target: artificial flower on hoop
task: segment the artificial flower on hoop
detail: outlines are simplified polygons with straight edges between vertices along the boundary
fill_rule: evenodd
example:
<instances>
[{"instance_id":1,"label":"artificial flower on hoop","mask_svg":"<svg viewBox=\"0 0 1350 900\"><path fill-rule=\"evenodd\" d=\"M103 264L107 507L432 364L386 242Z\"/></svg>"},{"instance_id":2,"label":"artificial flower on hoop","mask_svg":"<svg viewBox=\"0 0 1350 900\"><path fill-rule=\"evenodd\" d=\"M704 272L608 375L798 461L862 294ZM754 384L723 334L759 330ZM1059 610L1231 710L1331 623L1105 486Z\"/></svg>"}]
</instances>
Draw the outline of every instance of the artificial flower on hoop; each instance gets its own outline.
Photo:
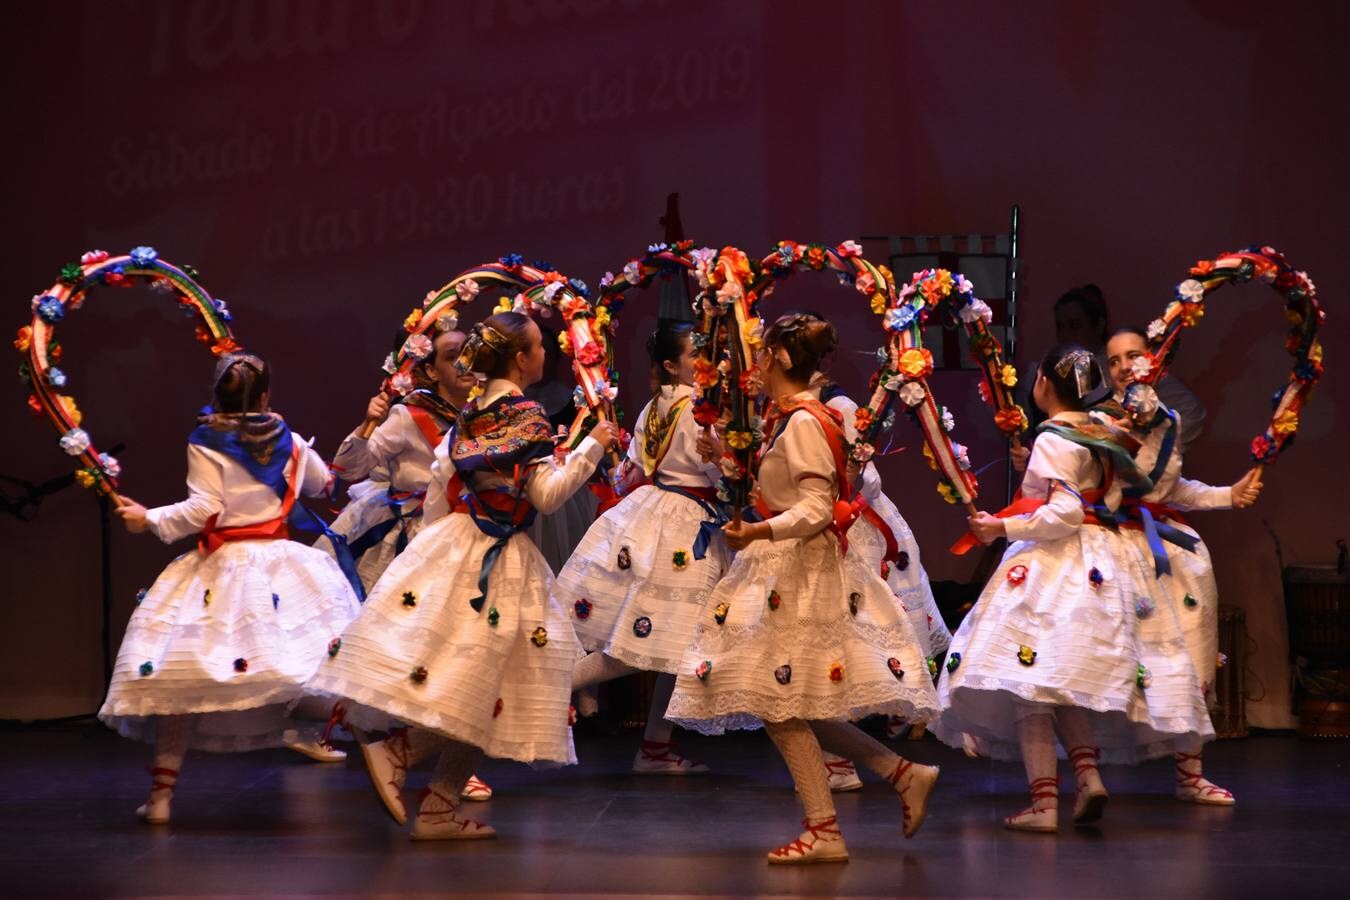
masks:
<instances>
[{"instance_id":1,"label":"artificial flower on hoop","mask_svg":"<svg viewBox=\"0 0 1350 900\"><path fill-rule=\"evenodd\" d=\"M858 275L854 282L854 286L857 291L865 296L870 295L876 292L876 285L874 276L869 272L864 271L862 274Z\"/></svg>"},{"instance_id":2,"label":"artificial flower on hoop","mask_svg":"<svg viewBox=\"0 0 1350 900\"><path fill-rule=\"evenodd\" d=\"M912 407L922 403L927 395L922 385L916 381L912 381L902 385L897 392L899 399L907 405Z\"/></svg>"},{"instance_id":3,"label":"artificial flower on hoop","mask_svg":"<svg viewBox=\"0 0 1350 900\"><path fill-rule=\"evenodd\" d=\"M876 292L870 297L869 305L872 312L877 315L881 315L887 311L888 301L887 297L882 292Z\"/></svg>"},{"instance_id":4,"label":"artificial flower on hoop","mask_svg":"<svg viewBox=\"0 0 1350 900\"><path fill-rule=\"evenodd\" d=\"M605 355L599 344L593 341L589 341L576 349L575 356L576 361L585 366L591 366L596 365L604 359Z\"/></svg>"},{"instance_id":5,"label":"artificial flower on hoop","mask_svg":"<svg viewBox=\"0 0 1350 900\"><path fill-rule=\"evenodd\" d=\"M923 454L931 470L937 471L938 467L935 455L930 445L925 441L922 447Z\"/></svg>"},{"instance_id":6,"label":"artificial flower on hoop","mask_svg":"<svg viewBox=\"0 0 1350 900\"><path fill-rule=\"evenodd\" d=\"M794 242L788 241L781 241L776 248L776 252L784 266L790 266L795 262L798 252L798 247Z\"/></svg>"},{"instance_id":7,"label":"artificial flower on hoop","mask_svg":"<svg viewBox=\"0 0 1350 900\"><path fill-rule=\"evenodd\" d=\"M558 308L565 321L569 322L579 316L584 316L590 311L590 307L586 300L573 296L563 301Z\"/></svg>"},{"instance_id":8,"label":"artificial flower on hoop","mask_svg":"<svg viewBox=\"0 0 1350 900\"><path fill-rule=\"evenodd\" d=\"M955 505L959 502L959 497L953 485L949 481L945 480L940 481L937 487L938 492L947 503Z\"/></svg>"},{"instance_id":9,"label":"artificial flower on hoop","mask_svg":"<svg viewBox=\"0 0 1350 900\"><path fill-rule=\"evenodd\" d=\"M825 249L818 245L810 245L802 255L802 261L812 269L817 271L821 270L825 267L827 259Z\"/></svg>"},{"instance_id":10,"label":"artificial flower on hoop","mask_svg":"<svg viewBox=\"0 0 1350 900\"><path fill-rule=\"evenodd\" d=\"M1147 380L1152 376L1154 368L1152 356L1143 355L1133 359L1130 364L1131 375L1136 379L1141 380Z\"/></svg>"},{"instance_id":11,"label":"artificial flower on hoop","mask_svg":"<svg viewBox=\"0 0 1350 900\"><path fill-rule=\"evenodd\" d=\"M743 392L753 396L759 394L763 387L763 381L762 372L756 367L753 366L741 373L738 379L739 386Z\"/></svg>"},{"instance_id":12,"label":"artificial flower on hoop","mask_svg":"<svg viewBox=\"0 0 1350 900\"><path fill-rule=\"evenodd\" d=\"M413 379L407 372L399 372L390 379L390 388L399 395L404 396L412 392L415 386Z\"/></svg>"},{"instance_id":13,"label":"artificial flower on hoop","mask_svg":"<svg viewBox=\"0 0 1350 900\"><path fill-rule=\"evenodd\" d=\"M954 288L957 294L968 295L973 294L974 286L972 282L967 279L964 275L958 273L955 277L954 282Z\"/></svg>"},{"instance_id":14,"label":"artificial flower on hoop","mask_svg":"<svg viewBox=\"0 0 1350 900\"><path fill-rule=\"evenodd\" d=\"M708 360L701 357L694 359L694 381L700 388L707 389L712 387L718 383L720 375L716 366Z\"/></svg>"},{"instance_id":15,"label":"artificial flower on hoop","mask_svg":"<svg viewBox=\"0 0 1350 900\"><path fill-rule=\"evenodd\" d=\"M757 349L762 345L763 339L763 328L762 319L758 317L754 317L746 320L743 326L742 333L745 341L752 349Z\"/></svg>"},{"instance_id":16,"label":"artificial flower on hoop","mask_svg":"<svg viewBox=\"0 0 1350 900\"><path fill-rule=\"evenodd\" d=\"M1184 327L1194 327L1204 315L1204 307L1201 303L1195 302L1183 302L1181 305L1181 319Z\"/></svg>"},{"instance_id":17,"label":"artificial flower on hoop","mask_svg":"<svg viewBox=\"0 0 1350 900\"><path fill-rule=\"evenodd\" d=\"M960 320L967 324L982 320L986 325L992 322L992 309L984 302L975 298L971 298L970 302L961 308L958 313Z\"/></svg>"},{"instance_id":18,"label":"artificial flower on hoop","mask_svg":"<svg viewBox=\"0 0 1350 900\"><path fill-rule=\"evenodd\" d=\"M213 355L220 356L240 350L240 346L232 337L226 336L218 339L210 348Z\"/></svg>"},{"instance_id":19,"label":"artificial flower on hoop","mask_svg":"<svg viewBox=\"0 0 1350 900\"><path fill-rule=\"evenodd\" d=\"M405 330L410 333L415 331L420 323L423 316L423 312L421 308L414 308L405 319L403 325Z\"/></svg>"},{"instance_id":20,"label":"artificial flower on hoop","mask_svg":"<svg viewBox=\"0 0 1350 900\"><path fill-rule=\"evenodd\" d=\"M92 250L81 255L81 263L84 265L94 265L106 261L109 257L109 252L102 250Z\"/></svg>"},{"instance_id":21,"label":"artificial flower on hoop","mask_svg":"<svg viewBox=\"0 0 1350 900\"><path fill-rule=\"evenodd\" d=\"M641 282L642 274L642 267L639 260L634 259L627 262L622 269L622 274L624 278L630 285L635 286Z\"/></svg>"},{"instance_id":22,"label":"artificial flower on hoop","mask_svg":"<svg viewBox=\"0 0 1350 900\"><path fill-rule=\"evenodd\" d=\"M864 465L870 461L875 455L875 449L873 445L864 441L857 441L853 446L850 455L853 461L860 465Z\"/></svg>"},{"instance_id":23,"label":"artificial flower on hoop","mask_svg":"<svg viewBox=\"0 0 1350 900\"><path fill-rule=\"evenodd\" d=\"M910 379L916 379L925 378L933 372L933 358L931 352L924 348L911 348L904 351L900 356L898 363L899 371Z\"/></svg>"},{"instance_id":24,"label":"artificial flower on hoop","mask_svg":"<svg viewBox=\"0 0 1350 900\"><path fill-rule=\"evenodd\" d=\"M1155 319L1149 325L1147 329L1147 336L1149 340L1156 340L1161 337L1166 331L1166 323L1161 319Z\"/></svg>"},{"instance_id":25,"label":"artificial flower on hoop","mask_svg":"<svg viewBox=\"0 0 1350 900\"><path fill-rule=\"evenodd\" d=\"M728 279L716 292L716 298L719 304L724 308L728 306L733 302L740 299L743 295L743 290L741 286L737 281Z\"/></svg>"},{"instance_id":26,"label":"artificial flower on hoop","mask_svg":"<svg viewBox=\"0 0 1350 900\"><path fill-rule=\"evenodd\" d=\"M79 427L69 429L60 439L59 443L63 451L72 456L78 456L87 450L90 444L89 435Z\"/></svg>"},{"instance_id":27,"label":"artificial flower on hoop","mask_svg":"<svg viewBox=\"0 0 1350 900\"><path fill-rule=\"evenodd\" d=\"M721 419L721 412L717 405L709 401L700 399L694 403L693 414L696 422L701 426L707 427L716 424Z\"/></svg>"},{"instance_id":28,"label":"artificial flower on hoop","mask_svg":"<svg viewBox=\"0 0 1350 900\"><path fill-rule=\"evenodd\" d=\"M750 447L753 442L754 436L750 431L742 429L728 429L726 432L726 439L727 445L736 450L744 450Z\"/></svg>"},{"instance_id":29,"label":"artificial flower on hoop","mask_svg":"<svg viewBox=\"0 0 1350 900\"><path fill-rule=\"evenodd\" d=\"M855 412L855 425L856 431L860 434L866 434L872 426L874 421L874 413L870 408L859 406Z\"/></svg>"},{"instance_id":30,"label":"artificial flower on hoop","mask_svg":"<svg viewBox=\"0 0 1350 900\"><path fill-rule=\"evenodd\" d=\"M1299 415L1296 409L1290 408L1279 414L1272 420L1272 431L1278 437L1286 437L1295 433L1299 426Z\"/></svg>"},{"instance_id":31,"label":"artificial flower on hoop","mask_svg":"<svg viewBox=\"0 0 1350 900\"><path fill-rule=\"evenodd\" d=\"M1026 417L1023 410L1019 405L1000 410L995 413L995 425L1005 433L1014 433L1026 428Z\"/></svg>"},{"instance_id":32,"label":"artificial flower on hoop","mask_svg":"<svg viewBox=\"0 0 1350 900\"><path fill-rule=\"evenodd\" d=\"M1015 368L1011 365L1005 364L1000 371L1000 381L1006 387L1015 387L1017 383L1017 374Z\"/></svg>"},{"instance_id":33,"label":"artificial flower on hoop","mask_svg":"<svg viewBox=\"0 0 1350 900\"><path fill-rule=\"evenodd\" d=\"M424 334L418 333L410 336L404 343L404 349L407 354L420 361L425 359L433 353L433 344L431 339Z\"/></svg>"},{"instance_id":34,"label":"artificial flower on hoop","mask_svg":"<svg viewBox=\"0 0 1350 900\"><path fill-rule=\"evenodd\" d=\"M1179 284L1176 289L1176 296L1184 302L1197 303L1204 299L1205 291L1202 283L1194 279L1186 279Z\"/></svg>"},{"instance_id":35,"label":"artificial flower on hoop","mask_svg":"<svg viewBox=\"0 0 1350 900\"><path fill-rule=\"evenodd\" d=\"M862 255L862 247L856 242L852 240L847 240L836 247L836 252L840 258L845 259L858 257Z\"/></svg>"},{"instance_id":36,"label":"artificial flower on hoop","mask_svg":"<svg viewBox=\"0 0 1350 900\"><path fill-rule=\"evenodd\" d=\"M24 326L19 329L16 338L13 343L14 347L21 352L26 352L30 349L33 332L31 326Z\"/></svg>"},{"instance_id":37,"label":"artificial flower on hoop","mask_svg":"<svg viewBox=\"0 0 1350 900\"><path fill-rule=\"evenodd\" d=\"M455 285L455 292L459 301L467 303L472 300L479 294L481 287L478 282L472 279L466 279L459 282Z\"/></svg>"},{"instance_id":38,"label":"artificial flower on hoop","mask_svg":"<svg viewBox=\"0 0 1350 900\"><path fill-rule=\"evenodd\" d=\"M935 305L950 294L953 287L951 273L944 269L936 269L920 273L921 279L918 286L923 295L926 302L930 307Z\"/></svg>"},{"instance_id":39,"label":"artificial flower on hoop","mask_svg":"<svg viewBox=\"0 0 1350 900\"><path fill-rule=\"evenodd\" d=\"M883 326L888 332L897 333L909 328L920 313L912 304L902 302L901 304L885 311L883 319Z\"/></svg>"}]
</instances>

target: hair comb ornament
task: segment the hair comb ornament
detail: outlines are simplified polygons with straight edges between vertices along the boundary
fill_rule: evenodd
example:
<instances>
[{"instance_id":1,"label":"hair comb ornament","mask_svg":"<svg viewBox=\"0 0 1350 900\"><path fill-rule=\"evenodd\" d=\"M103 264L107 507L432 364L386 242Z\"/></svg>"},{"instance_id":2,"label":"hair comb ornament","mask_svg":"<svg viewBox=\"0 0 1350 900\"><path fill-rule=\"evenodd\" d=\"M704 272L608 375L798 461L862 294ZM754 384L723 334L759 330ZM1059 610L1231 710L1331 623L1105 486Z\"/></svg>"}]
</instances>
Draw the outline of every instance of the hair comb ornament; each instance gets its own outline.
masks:
<instances>
[{"instance_id":1,"label":"hair comb ornament","mask_svg":"<svg viewBox=\"0 0 1350 900\"><path fill-rule=\"evenodd\" d=\"M1098 365L1095 356L1084 349L1077 349L1068 353L1055 364L1055 373L1062 378L1067 378L1071 369L1074 377L1077 396L1081 398L1091 391L1091 371Z\"/></svg>"}]
</instances>

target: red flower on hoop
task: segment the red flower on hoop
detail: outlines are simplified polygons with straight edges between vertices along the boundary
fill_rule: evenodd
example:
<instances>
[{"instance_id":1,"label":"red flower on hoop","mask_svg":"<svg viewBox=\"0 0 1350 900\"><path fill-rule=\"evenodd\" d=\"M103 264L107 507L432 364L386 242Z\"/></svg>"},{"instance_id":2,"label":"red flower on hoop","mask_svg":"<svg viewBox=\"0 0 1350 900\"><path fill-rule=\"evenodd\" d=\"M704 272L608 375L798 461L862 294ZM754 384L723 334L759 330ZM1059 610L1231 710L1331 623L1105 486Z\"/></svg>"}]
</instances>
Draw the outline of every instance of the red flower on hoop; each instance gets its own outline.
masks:
<instances>
[{"instance_id":1,"label":"red flower on hoop","mask_svg":"<svg viewBox=\"0 0 1350 900\"><path fill-rule=\"evenodd\" d=\"M705 427L716 424L720 420L721 412L717 405L711 402L700 399L694 403L693 413L695 421L700 425Z\"/></svg>"},{"instance_id":2,"label":"red flower on hoop","mask_svg":"<svg viewBox=\"0 0 1350 900\"><path fill-rule=\"evenodd\" d=\"M1022 430L1025 426L1025 418L1021 407L1015 406L1007 409L999 410L995 415L995 422L997 427L1006 433L1010 433Z\"/></svg>"},{"instance_id":3,"label":"red flower on hoop","mask_svg":"<svg viewBox=\"0 0 1350 900\"><path fill-rule=\"evenodd\" d=\"M1253 439L1251 446L1251 453L1252 459L1256 462L1267 462L1271 460L1277 451L1275 443L1268 438L1264 433Z\"/></svg>"},{"instance_id":4,"label":"red flower on hoop","mask_svg":"<svg viewBox=\"0 0 1350 900\"><path fill-rule=\"evenodd\" d=\"M239 350L241 346L232 338L227 336L219 339L211 346L211 351L214 355L219 356Z\"/></svg>"},{"instance_id":5,"label":"red flower on hoop","mask_svg":"<svg viewBox=\"0 0 1350 900\"><path fill-rule=\"evenodd\" d=\"M823 269L826 263L826 255L824 250L821 246L812 245L803 253L802 258L811 269L818 270Z\"/></svg>"},{"instance_id":6,"label":"red flower on hoop","mask_svg":"<svg viewBox=\"0 0 1350 900\"><path fill-rule=\"evenodd\" d=\"M715 365L711 362L702 358L697 358L694 363L694 376L695 382L700 388L707 389L717 384L720 375Z\"/></svg>"},{"instance_id":7,"label":"red flower on hoop","mask_svg":"<svg viewBox=\"0 0 1350 900\"><path fill-rule=\"evenodd\" d=\"M590 307L585 299L578 297L571 297L562 303L559 308L562 315L565 321L570 321L579 315L589 312Z\"/></svg>"},{"instance_id":8,"label":"red flower on hoop","mask_svg":"<svg viewBox=\"0 0 1350 900\"><path fill-rule=\"evenodd\" d=\"M575 357L577 362L585 366L593 366L598 364L603 360L605 355L599 344L595 342L588 342L577 349Z\"/></svg>"},{"instance_id":9,"label":"red flower on hoop","mask_svg":"<svg viewBox=\"0 0 1350 900\"><path fill-rule=\"evenodd\" d=\"M1212 272L1215 267L1214 262L1209 260L1202 260L1197 262L1190 268L1189 273L1193 276L1203 276Z\"/></svg>"}]
</instances>

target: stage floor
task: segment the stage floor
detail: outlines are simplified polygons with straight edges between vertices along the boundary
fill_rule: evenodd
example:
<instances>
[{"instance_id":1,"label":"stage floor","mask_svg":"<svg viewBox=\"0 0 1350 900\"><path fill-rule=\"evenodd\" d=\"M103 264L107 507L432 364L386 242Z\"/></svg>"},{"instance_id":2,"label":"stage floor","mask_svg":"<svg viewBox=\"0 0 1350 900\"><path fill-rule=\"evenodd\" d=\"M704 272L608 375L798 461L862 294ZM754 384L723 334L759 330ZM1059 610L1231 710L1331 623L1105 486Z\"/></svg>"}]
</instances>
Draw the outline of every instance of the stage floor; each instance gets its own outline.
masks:
<instances>
[{"instance_id":1,"label":"stage floor","mask_svg":"<svg viewBox=\"0 0 1350 900\"><path fill-rule=\"evenodd\" d=\"M835 797L852 860L839 866L769 867L763 853L796 835L799 814L785 769L760 732L715 739L685 738L686 749L715 768L713 775L678 778L627 775L637 735L578 737L581 766L543 772L489 760L480 772L498 791L493 801L471 807L500 832L494 841L415 843L382 812L356 753L345 765L318 765L287 751L188 756L170 827L142 826L132 815L148 789L148 750L93 724L0 729L0 890L7 896L515 895L818 896L1310 897L1350 893L1350 860L1346 852L1350 746L1267 736L1213 745L1206 771L1240 798L1236 809L1198 807L1172 799L1170 762L1103 771L1114 798L1099 829L1064 827L1058 837L1007 833L1000 819L1025 805L1021 766L968 759L931 740L898 743L901 752L944 767L928 821L915 840L901 838L899 806L889 788L869 777L863 791ZM423 765L409 779L419 789L431 774Z\"/></svg>"}]
</instances>

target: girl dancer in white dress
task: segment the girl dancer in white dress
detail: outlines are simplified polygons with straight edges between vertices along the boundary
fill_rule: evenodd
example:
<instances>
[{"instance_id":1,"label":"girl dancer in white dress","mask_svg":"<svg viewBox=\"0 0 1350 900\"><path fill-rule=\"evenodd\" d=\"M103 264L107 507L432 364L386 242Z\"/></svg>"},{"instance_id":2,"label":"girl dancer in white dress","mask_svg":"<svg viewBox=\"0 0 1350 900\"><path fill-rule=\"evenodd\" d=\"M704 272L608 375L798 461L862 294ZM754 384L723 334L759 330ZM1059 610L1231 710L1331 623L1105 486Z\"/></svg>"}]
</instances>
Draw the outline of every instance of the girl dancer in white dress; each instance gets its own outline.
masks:
<instances>
[{"instance_id":1,"label":"girl dancer in white dress","mask_svg":"<svg viewBox=\"0 0 1350 900\"><path fill-rule=\"evenodd\" d=\"M1213 734L1192 664L1165 651L1181 643L1181 630L1171 606L1154 607L1148 602L1143 561L1129 536L1103 526L1119 507L1122 481L1147 485L1128 455L1137 446L1124 432L1091 424L1080 400L1100 384L1100 372L1089 352L1070 345L1053 349L1042 362L1032 391L1036 403L1049 417L1035 443L1022 487L1023 499L996 517L982 512L971 518L972 535L984 544L1004 535L1011 542L996 572L954 636L939 687L944 712L933 730L946 742L959 747L968 733L997 758L1024 760L1033 805L1005 820L1007 828L1050 833L1058 830L1058 788L1055 737L1059 738L1076 772L1075 823L1099 820L1108 798L1097 767L1099 757L1128 762L1168 753L1177 743L1205 739Z\"/></svg>"},{"instance_id":2,"label":"girl dancer in white dress","mask_svg":"<svg viewBox=\"0 0 1350 900\"><path fill-rule=\"evenodd\" d=\"M573 678L574 690L639 671L659 672L643 740L632 767L635 773L677 775L706 772L707 767L682 757L671 743L672 726L664 717L679 665L710 594L729 564L729 553L719 527L724 521L714 489L721 473L716 466L702 462L698 450L700 430L692 415L694 360L691 324L662 325L648 340L647 347L661 386L638 417L627 466L633 480L643 482L594 522L556 579L554 599L570 612L583 647L594 652L578 663Z\"/></svg>"},{"instance_id":3,"label":"girl dancer in white dress","mask_svg":"<svg viewBox=\"0 0 1350 900\"><path fill-rule=\"evenodd\" d=\"M465 402L476 381L471 374L460 373L453 367L467 336L459 330L440 331L432 344L431 357L415 372L420 386L399 404L391 405L387 394L379 394L368 403L366 420L343 441L330 465L342 480L355 483L348 493L351 499L330 528L345 537L357 562L357 570L367 592L372 588L389 564L422 527L422 509L437 445ZM322 537L316 546L328 547L328 541Z\"/></svg>"},{"instance_id":4,"label":"girl dancer in white dress","mask_svg":"<svg viewBox=\"0 0 1350 900\"><path fill-rule=\"evenodd\" d=\"M844 552L835 518L835 501L849 496L846 441L837 415L813 397L807 383L830 344L829 325L805 316L783 316L767 329L754 363L763 376L764 394L777 402L766 423L756 502L764 521L731 523L724 528L729 544L740 552L706 604L700 624L683 659L667 718L706 733L764 726L787 763L806 815L802 835L768 854L770 863L842 862L849 856L837 823L820 747L864 764L891 783L902 804L904 835L912 837L923 821L938 769L905 761L847 721L875 713L929 719L937 712L921 639L877 571L857 554Z\"/></svg>"},{"instance_id":5,"label":"girl dancer in white dress","mask_svg":"<svg viewBox=\"0 0 1350 900\"><path fill-rule=\"evenodd\" d=\"M269 372L260 358L232 353L217 364L213 407L203 412L188 444L188 500L150 510L125 497L117 512L130 532L149 531L167 543L200 534L198 546L178 557L143 595L128 624L100 719L126 736L155 742L150 799L137 813L151 824L168 822L174 788L187 748L233 752L280 745L297 738L288 707L303 696L305 684L327 655L329 645L358 613L358 599L336 563L320 551L288 540L286 520L298 495L316 496L327 492L329 477L325 462L268 409Z\"/></svg>"},{"instance_id":6,"label":"girl dancer in white dress","mask_svg":"<svg viewBox=\"0 0 1350 900\"><path fill-rule=\"evenodd\" d=\"M1213 486L1183 477L1182 422L1178 413L1161 405L1153 389L1141 384L1134 388L1134 360L1147 359L1147 338L1142 331L1127 328L1116 332L1107 343L1107 360L1114 391L1112 401L1095 408L1133 431L1142 443L1135 457L1138 467L1150 476L1153 487L1145 494L1126 491L1124 508L1134 522L1151 524L1149 530L1132 529L1128 532L1140 553L1153 560L1157 580L1150 597L1157 604L1170 604L1181 624L1184 641L1207 701L1211 701L1218 656L1218 596L1211 558L1202 540L1178 513L1192 510L1243 509L1255 503L1262 486L1255 468L1232 486ZM1202 777L1201 743L1196 741L1175 752L1176 795L1179 800L1214 805L1233 805L1233 794ZM1191 551L1165 546L1163 536L1173 530L1190 539ZM1130 416L1122 406L1127 390L1139 393L1130 405L1139 407L1137 416Z\"/></svg>"},{"instance_id":7,"label":"girl dancer in white dress","mask_svg":"<svg viewBox=\"0 0 1350 900\"><path fill-rule=\"evenodd\" d=\"M461 366L487 379L484 393L466 406L438 449L422 530L388 568L310 686L316 691L345 700L347 721L360 728L380 728L391 717L411 726L363 747L371 778L385 807L400 825L408 818L402 796L407 767L440 750L435 774L416 816L413 839L484 838L496 834L489 826L460 817L455 810L461 789L483 754L526 762L575 763L569 723L570 674L581 652L566 612L550 599L553 577L545 560L525 534L536 511L552 511L584 483L618 433L611 423L600 423L561 464L555 462L552 431L538 404L524 399L520 390L540 377L544 357L539 328L526 316L511 312L495 314L474 327L460 357Z\"/></svg>"}]
</instances>

